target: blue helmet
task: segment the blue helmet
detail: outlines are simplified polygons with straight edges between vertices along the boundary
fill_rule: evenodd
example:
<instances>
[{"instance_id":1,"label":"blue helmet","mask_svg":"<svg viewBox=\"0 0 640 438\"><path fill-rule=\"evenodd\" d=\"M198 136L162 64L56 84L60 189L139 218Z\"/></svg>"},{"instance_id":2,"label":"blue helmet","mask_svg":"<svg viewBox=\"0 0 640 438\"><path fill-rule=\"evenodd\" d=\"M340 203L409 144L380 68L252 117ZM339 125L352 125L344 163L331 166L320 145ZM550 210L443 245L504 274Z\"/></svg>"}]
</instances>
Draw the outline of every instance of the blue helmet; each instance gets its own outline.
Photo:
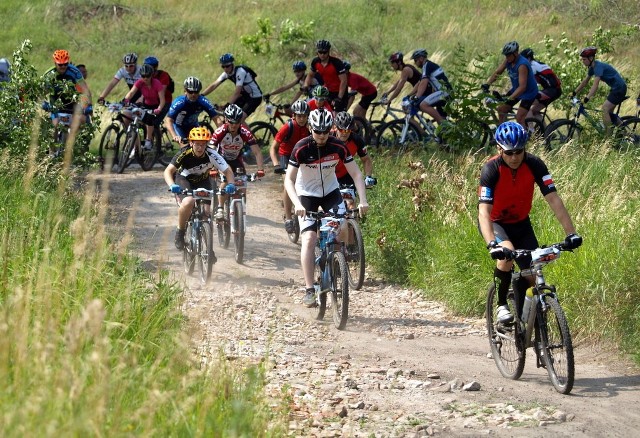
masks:
<instances>
[{"instance_id":1,"label":"blue helmet","mask_svg":"<svg viewBox=\"0 0 640 438\"><path fill-rule=\"evenodd\" d=\"M496 130L494 137L498 145L505 151L523 149L528 139L528 132L518 123L510 121L500 124Z\"/></svg>"},{"instance_id":2,"label":"blue helmet","mask_svg":"<svg viewBox=\"0 0 640 438\"><path fill-rule=\"evenodd\" d=\"M293 62L292 68L294 72L303 71L307 70L307 66L304 61L300 60Z\"/></svg>"},{"instance_id":3,"label":"blue helmet","mask_svg":"<svg viewBox=\"0 0 640 438\"><path fill-rule=\"evenodd\" d=\"M157 68L159 64L159 62L157 58L153 56L149 56L144 59L144 64L146 64L150 65L155 68Z\"/></svg>"},{"instance_id":4,"label":"blue helmet","mask_svg":"<svg viewBox=\"0 0 640 438\"><path fill-rule=\"evenodd\" d=\"M230 64L234 62L234 58L232 54L230 53L226 53L221 56L220 56L219 60L221 65L228 64Z\"/></svg>"}]
</instances>

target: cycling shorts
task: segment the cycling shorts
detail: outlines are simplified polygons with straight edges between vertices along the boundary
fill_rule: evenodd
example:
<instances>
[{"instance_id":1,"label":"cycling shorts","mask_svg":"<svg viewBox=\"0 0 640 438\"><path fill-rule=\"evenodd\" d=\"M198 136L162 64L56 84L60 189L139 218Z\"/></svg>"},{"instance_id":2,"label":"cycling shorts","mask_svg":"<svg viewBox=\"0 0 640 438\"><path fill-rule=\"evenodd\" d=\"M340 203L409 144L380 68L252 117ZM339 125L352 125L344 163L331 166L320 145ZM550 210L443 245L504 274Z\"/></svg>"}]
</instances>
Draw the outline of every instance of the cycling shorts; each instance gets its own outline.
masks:
<instances>
[{"instance_id":1,"label":"cycling shorts","mask_svg":"<svg viewBox=\"0 0 640 438\"><path fill-rule=\"evenodd\" d=\"M449 95L445 90L440 90L418 99L418 101L420 104L424 101L428 106L434 106L441 102L445 102Z\"/></svg>"},{"instance_id":2,"label":"cycling shorts","mask_svg":"<svg viewBox=\"0 0 640 438\"><path fill-rule=\"evenodd\" d=\"M241 155L240 155L234 160L225 160L234 173L234 175L238 173L238 170L240 170L242 175L246 173L246 169L245 169L243 160L241 159ZM223 182L227 182L224 173L220 172L219 171L220 179Z\"/></svg>"},{"instance_id":3,"label":"cycling shorts","mask_svg":"<svg viewBox=\"0 0 640 438\"><path fill-rule=\"evenodd\" d=\"M300 201L305 210L315 212L321 207L323 211L331 211L343 214L347 211L339 189L336 189L325 197L319 198L321 197L300 196ZM298 217L301 233L308 231L312 231L316 232L319 224L318 220L305 217Z\"/></svg>"},{"instance_id":4,"label":"cycling shorts","mask_svg":"<svg viewBox=\"0 0 640 438\"><path fill-rule=\"evenodd\" d=\"M248 115L252 114L258 107L262 101L262 96L253 98L242 93L235 103Z\"/></svg>"},{"instance_id":5,"label":"cycling shorts","mask_svg":"<svg viewBox=\"0 0 640 438\"><path fill-rule=\"evenodd\" d=\"M377 96L377 91L374 93L362 96L359 101L358 104L360 106L365 110L369 108L370 104L374 101Z\"/></svg>"},{"instance_id":6,"label":"cycling shorts","mask_svg":"<svg viewBox=\"0 0 640 438\"><path fill-rule=\"evenodd\" d=\"M547 88L539 92L536 98L540 103L546 106L560 97L563 91L559 88Z\"/></svg>"},{"instance_id":7,"label":"cycling shorts","mask_svg":"<svg viewBox=\"0 0 640 438\"><path fill-rule=\"evenodd\" d=\"M193 184L186 179L182 174L176 173L175 178L175 184L178 184L182 190L191 190L199 188L203 188L211 190L215 189L215 185L210 177L206 179ZM176 200L179 205L186 196L181 194L176 194ZM204 201L205 203L210 204L210 201Z\"/></svg>"},{"instance_id":8,"label":"cycling shorts","mask_svg":"<svg viewBox=\"0 0 640 438\"><path fill-rule=\"evenodd\" d=\"M535 99L510 99L505 102L505 105L507 105L513 108L519 101L520 103L519 107L522 108L529 110L531 107Z\"/></svg>"},{"instance_id":9,"label":"cycling shorts","mask_svg":"<svg viewBox=\"0 0 640 438\"><path fill-rule=\"evenodd\" d=\"M532 250L538 248L539 245L529 217L524 220L516 223L511 223L507 224L503 223L493 222L493 226L494 234L498 243L505 241L511 241L515 249L525 249ZM521 269L526 269L530 267L531 260L530 256L517 261L518 265Z\"/></svg>"},{"instance_id":10,"label":"cycling shorts","mask_svg":"<svg viewBox=\"0 0 640 438\"><path fill-rule=\"evenodd\" d=\"M621 92L616 92L610 91L609 95L608 95L606 100L613 104L617 105L623 102L626 98L626 88Z\"/></svg>"},{"instance_id":11,"label":"cycling shorts","mask_svg":"<svg viewBox=\"0 0 640 438\"><path fill-rule=\"evenodd\" d=\"M182 138L187 139L191 130L192 129L199 126L198 124L192 126L184 125L178 125L174 123L173 125L175 133Z\"/></svg>"}]
</instances>

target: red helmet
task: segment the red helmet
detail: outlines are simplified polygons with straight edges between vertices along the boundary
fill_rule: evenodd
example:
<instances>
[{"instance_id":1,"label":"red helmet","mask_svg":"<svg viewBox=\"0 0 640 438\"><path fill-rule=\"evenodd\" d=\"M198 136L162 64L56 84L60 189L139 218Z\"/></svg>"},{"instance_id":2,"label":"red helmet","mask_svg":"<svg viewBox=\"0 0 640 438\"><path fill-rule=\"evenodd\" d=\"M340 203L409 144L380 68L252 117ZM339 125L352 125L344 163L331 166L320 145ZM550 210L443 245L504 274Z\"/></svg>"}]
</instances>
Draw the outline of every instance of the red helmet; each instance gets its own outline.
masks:
<instances>
[{"instance_id":1,"label":"red helmet","mask_svg":"<svg viewBox=\"0 0 640 438\"><path fill-rule=\"evenodd\" d=\"M396 52L392 54L389 57L388 61L394 63L398 63L403 61L403 56L404 56L402 52Z\"/></svg>"},{"instance_id":2,"label":"red helmet","mask_svg":"<svg viewBox=\"0 0 640 438\"><path fill-rule=\"evenodd\" d=\"M60 64L64 64L69 62L70 58L68 51L64 50L56 50L53 54L53 59L55 63Z\"/></svg>"},{"instance_id":3,"label":"red helmet","mask_svg":"<svg viewBox=\"0 0 640 438\"><path fill-rule=\"evenodd\" d=\"M597 47L593 46L583 48L580 52L580 57L592 57L596 55L597 51Z\"/></svg>"}]
</instances>

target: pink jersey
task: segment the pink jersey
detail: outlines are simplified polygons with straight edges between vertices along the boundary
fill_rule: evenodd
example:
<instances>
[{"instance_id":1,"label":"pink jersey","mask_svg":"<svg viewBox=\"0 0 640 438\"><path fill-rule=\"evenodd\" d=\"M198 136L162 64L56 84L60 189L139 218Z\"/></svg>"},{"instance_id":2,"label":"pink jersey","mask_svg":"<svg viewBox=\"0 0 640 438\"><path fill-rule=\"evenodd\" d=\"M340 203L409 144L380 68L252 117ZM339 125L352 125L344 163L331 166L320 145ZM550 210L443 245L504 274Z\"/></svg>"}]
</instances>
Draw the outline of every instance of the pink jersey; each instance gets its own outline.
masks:
<instances>
[{"instance_id":1,"label":"pink jersey","mask_svg":"<svg viewBox=\"0 0 640 438\"><path fill-rule=\"evenodd\" d=\"M143 104L150 107L158 107L160 102L159 93L163 90L164 86L158 79L152 78L151 81L151 85L148 87L143 78L136 81L134 85L141 93L143 97Z\"/></svg>"}]
</instances>

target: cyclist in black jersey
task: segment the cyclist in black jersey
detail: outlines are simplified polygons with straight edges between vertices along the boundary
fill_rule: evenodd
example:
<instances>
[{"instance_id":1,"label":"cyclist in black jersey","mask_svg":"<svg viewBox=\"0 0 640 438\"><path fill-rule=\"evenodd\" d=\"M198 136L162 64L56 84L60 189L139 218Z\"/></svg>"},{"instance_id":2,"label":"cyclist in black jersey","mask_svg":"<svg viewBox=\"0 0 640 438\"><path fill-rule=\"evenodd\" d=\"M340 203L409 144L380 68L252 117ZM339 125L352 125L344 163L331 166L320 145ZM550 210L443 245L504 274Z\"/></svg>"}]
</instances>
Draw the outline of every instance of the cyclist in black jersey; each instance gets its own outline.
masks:
<instances>
[{"instance_id":1,"label":"cyclist in black jersey","mask_svg":"<svg viewBox=\"0 0 640 438\"><path fill-rule=\"evenodd\" d=\"M507 295L511 278L512 260L505 260L507 251L517 249L535 249L539 246L529 216L536 184L566 233L565 245L570 249L579 247L582 243L582 239L576 232L571 218L562 200L556 191L555 185L546 165L540 158L524 151L529 134L519 123L509 121L502 123L496 130L495 137L499 153L482 166L478 196L478 219L479 229L492 258L497 260L494 276L498 297L498 320L504 323L512 321L513 317L507 303ZM520 312L526 288L531 280L523 279L516 289L516 301ZM518 265L522 268L527 268L532 260L518 259Z\"/></svg>"},{"instance_id":2,"label":"cyclist in black jersey","mask_svg":"<svg viewBox=\"0 0 640 438\"><path fill-rule=\"evenodd\" d=\"M381 101L385 103L389 103L395 99L400 93L407 82L412 86L412 88L409 94L412 95L416 92L418 83L420 82L421 76L421 72L414 66L405 64L403 58L403 52L394 52L388 59L390 64L394 71L400 71L400 77L382 96Z\"/></svg>"},{"instance_id":3,"label":"cyclist in black jersey","mask_svg":"<svg viewBox=\"0 0 640 438\"><path fill-rule=\"evenodd\" d=\"M305 285L305 296L302 302L307 306L311 306L315 303L314 274L314 250L317 239L317 220L305 218L306 211L317 211L320 206L324 211L335 210L344 213L345 207L340 191L335 169L339 162L343 162L348 172L353 179L358 193L360 203L358 207L360 214L364 215L368 209L365 186L361 171L343 142L335 137L329 135L333 122L333 115L325 109L317 109L310 112L309 121L312 134L298 142L293 148L285 178L285 188L294 205L295 211L299 218L302 241L301 246L301 262Z\"/></svg>"}]
</instances>

